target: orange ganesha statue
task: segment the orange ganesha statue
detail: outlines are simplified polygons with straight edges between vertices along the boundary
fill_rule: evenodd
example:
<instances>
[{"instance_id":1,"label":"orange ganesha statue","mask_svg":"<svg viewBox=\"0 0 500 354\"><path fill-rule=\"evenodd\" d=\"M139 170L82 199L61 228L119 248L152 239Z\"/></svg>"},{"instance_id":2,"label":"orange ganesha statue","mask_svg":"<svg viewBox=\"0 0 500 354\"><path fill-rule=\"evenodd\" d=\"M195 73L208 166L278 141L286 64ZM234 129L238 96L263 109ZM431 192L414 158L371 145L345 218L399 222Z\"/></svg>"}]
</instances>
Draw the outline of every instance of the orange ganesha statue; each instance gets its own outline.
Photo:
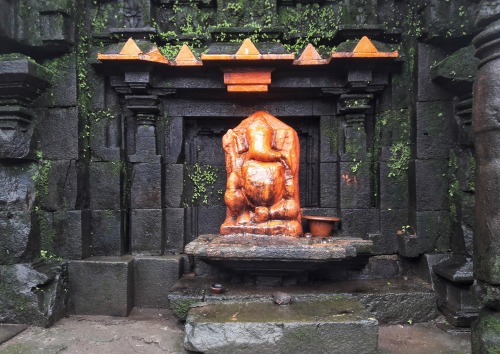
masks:
<instances>
[{"instance_id":1,"label":"orange ganesha statue","mask_svg":"<svg viewBox=\"0 0 500 354\"><path fill-rule=\"evenodd\" d=\"M220 231L221 235L243 234L301 236L302 233L298 178L300 155L300 147L297 132L267 112L259 111L244 119L235 129L229 129L222 139L226 162L227 180L226 191L224 197L227 208L225 221L222 225Z\"/></svg>"}]
</instances>

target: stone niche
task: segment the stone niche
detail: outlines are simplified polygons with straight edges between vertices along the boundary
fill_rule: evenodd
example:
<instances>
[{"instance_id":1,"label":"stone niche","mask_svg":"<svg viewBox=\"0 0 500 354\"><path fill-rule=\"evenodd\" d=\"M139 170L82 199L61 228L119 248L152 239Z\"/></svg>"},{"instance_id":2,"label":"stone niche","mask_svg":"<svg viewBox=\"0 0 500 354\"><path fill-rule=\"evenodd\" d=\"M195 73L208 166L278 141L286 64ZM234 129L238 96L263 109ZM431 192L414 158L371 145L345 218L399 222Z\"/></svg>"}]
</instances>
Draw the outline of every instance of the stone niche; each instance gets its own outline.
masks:
<instances>
[{"instance_id":1,"label":"stone niche","mask_svg":"<svg viewBox=\"0 0 500 354\"><path fill-rule=\"evenodd\" d=\"M183 204L188 214L188 222L186 226L187 240L193 240L199 235L207 233L218 233L225 216L224 192L226 187L226 175L224 153L222 146L222 136L230 129L235 127L246 117L233 108L224 113L228 117L200 117L192 116L183 118L184 140L183 139L185 181L183 195ZM301 152L300 157L299 182L300 188L300 203L302 207L311 208L319 208L320 166L319 146L320 142L320 117L312 115L301 116L300 114L280 117L283 122L296 130L299 138ZM206 177L209 173L214 173L215 181L206 185L207 190L205 196L197 196L198 190L195 179ZM279 111L284 105L277 103L261 104L254 102L255 112L265 106L270 113ZM251 111L252 107L244 107L244 112ZM220 105L219 108L227 108L232 106ZM217 104L212 108L217 109Z\"/></svg>"}]
</instances>

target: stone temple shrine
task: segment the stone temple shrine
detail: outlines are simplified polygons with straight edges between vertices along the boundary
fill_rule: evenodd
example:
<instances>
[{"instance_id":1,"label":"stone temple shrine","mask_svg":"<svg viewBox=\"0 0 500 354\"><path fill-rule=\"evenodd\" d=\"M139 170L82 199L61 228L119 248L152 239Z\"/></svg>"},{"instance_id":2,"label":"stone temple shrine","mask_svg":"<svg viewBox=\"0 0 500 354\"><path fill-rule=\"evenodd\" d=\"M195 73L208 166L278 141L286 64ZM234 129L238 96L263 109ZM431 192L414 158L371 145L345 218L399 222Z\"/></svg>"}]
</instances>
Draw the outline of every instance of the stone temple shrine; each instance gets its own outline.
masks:
<instances>
[{"instance_id":1,"label":"stone temple shrine","mask_svg":"<svg viewBox=\"0 0 500 354\"><path fill-rule=\"evenodd\" d=\"M471 331L472 353L497 353L500 347L500 182L500 0L84 0L0 0L0 289L0 323L21 323L49 327L68 314L127 316L134 307L169 308L185 326L184 349L204 353L304 352L317 353L376 353L378 325L434 321L440 315L443 331Z\"/></svg>"}]
</instances>

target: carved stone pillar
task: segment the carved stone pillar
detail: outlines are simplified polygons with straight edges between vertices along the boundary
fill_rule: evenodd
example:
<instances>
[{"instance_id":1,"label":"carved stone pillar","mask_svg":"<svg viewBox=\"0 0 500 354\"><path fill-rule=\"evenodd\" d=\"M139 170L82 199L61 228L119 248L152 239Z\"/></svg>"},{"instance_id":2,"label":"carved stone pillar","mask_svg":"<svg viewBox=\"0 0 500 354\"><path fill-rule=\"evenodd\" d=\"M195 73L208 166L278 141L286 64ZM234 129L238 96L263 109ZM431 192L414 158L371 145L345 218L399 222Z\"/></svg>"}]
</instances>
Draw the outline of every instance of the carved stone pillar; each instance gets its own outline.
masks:
<instances>
[{"instance_id":1,"label":"carved stone pillar","mask_svg":"<svg viewBox=\"0 0 500 354\"><path fill-rule=\"evenodd\" d=\"M26 158L29 153L33 129L33 122L35 115L32 104L48 86L49 80L49 73L42 67L31 60L21 55L17 56L13 55L12 59L6 58L0 58L0 159L11 158Z\"/></svg>"},{"instance_id":2,"label":"carved stone pillar","mask_svg":"<svg viewBox=\"0 0 500 354\"><path fill-rule=\"evenodd\" d=\"M371 103L374 95L368 94L345 94L340 96L338 103L338 109L339 113L344 115L343 140L343 151L340 157L340 206L342 210L342 218L346 221L345 225L352 225L348 230L343 230L355 236L366 235L367 230L360 229L358 225L353 220L367 215L370 211L371 200L370 189L371 191L370 170L371 163L367 153L367 144L368 139L365 128L366 112L372 108Z\"/></svg>"},{"instance_id":3,"label":"carved stone pillar","mask_svg":"<svg viewBox=\"0 0 500 354\"><path fill-rule=\"evenodd\" d=\"M474 241L474 273L483 303L483 308L478 319L472 327L472 348L474 353L491 353L497 351L500 346L500 215L499 211L500 189L500 70L500 0L483 0L480 5L480 9L477 21L478 27L483 28L482 32L474 38L473 43L477 50L476 55L480 60L478 72L474 86L473 122L477 155L476 186L476 227Z\"/></svg>"},{"instance_id":4,"label":"carved stone pillar","mask_svg":"<svg viewBox=\"0 0 500 354\"><path fill-rule=\"evenodd\" d=\"M141 162L160 162L160 157L157 153L156 123L159 112L158 106L159 102L158 96L154 95L127 95L125 98L128 109L133 113L135 125L135 152L132 154L128 154L129 161L134 163Z\"/></svg>"}]
</instances>

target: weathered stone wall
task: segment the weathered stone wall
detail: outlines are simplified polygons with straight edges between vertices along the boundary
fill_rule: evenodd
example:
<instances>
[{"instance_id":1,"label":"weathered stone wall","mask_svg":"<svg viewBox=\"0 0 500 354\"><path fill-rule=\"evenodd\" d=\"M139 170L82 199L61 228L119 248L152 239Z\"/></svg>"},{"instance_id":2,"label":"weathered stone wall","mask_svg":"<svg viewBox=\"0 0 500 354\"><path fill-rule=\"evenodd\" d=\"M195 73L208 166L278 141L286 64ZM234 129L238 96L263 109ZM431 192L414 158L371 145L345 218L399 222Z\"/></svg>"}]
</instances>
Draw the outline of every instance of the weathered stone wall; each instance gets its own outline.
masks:
<instances>
[{"instance_id":1,"label":"weathered stone wall","mask_svg":"<svg viewBox=\"0 0 500 354\"><path fill-rule=\"evenodd\" d=\"M38 258L84 259L91 256L154 255L181 253L185 244L202 233L217 232L226 211L220 194L225 185L223 152L219 145L223 133L256 110L266 110L298 129L302 147L301 202L307 214L339 215L342 219L342 233L374 240L374 253L413 257L434 251L471 255L474 220L474 148L470 131L472 83L475 74L470 43L476 29L474 21L478 1L352 0L299 1L159 0L17 1L1 0L0 29L0 78L13 83L0 93L0 265L28 263ZM310 41L325 58L333 50L351 50L363 34L369 36L380 50L398 50L402 59L389 68L338 67L327 72L281 69L274 72L269 95L228 95L219 68L167 71L152 65L111 67L98 62L96 53L117 52L131 36L145 52L155 45L170 59L174 59L184 42L196 53L234 53L244 38L250 37L262 52L301 52Z\"/></svg>"}]
</instances>

